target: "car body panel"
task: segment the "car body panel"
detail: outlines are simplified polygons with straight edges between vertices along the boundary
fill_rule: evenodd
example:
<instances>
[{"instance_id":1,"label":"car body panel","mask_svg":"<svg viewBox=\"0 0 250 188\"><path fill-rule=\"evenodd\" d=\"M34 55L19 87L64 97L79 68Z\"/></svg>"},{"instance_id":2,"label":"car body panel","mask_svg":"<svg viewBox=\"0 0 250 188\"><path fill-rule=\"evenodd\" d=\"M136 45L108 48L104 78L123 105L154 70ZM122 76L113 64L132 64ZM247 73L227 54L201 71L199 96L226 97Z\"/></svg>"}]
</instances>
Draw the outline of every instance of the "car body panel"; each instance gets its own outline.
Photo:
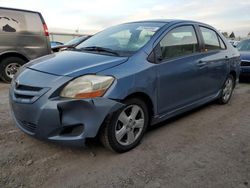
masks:
<instances>
[{"instance_id":1,"label":"car body panel","mask_svg":"<svg viewBox=\"0 0 250 188\"><path fill-rule=\"evenodd\" d=\"M104 55L89 53L73 51L63 51L63 52L51 54L52 55L45 56L30 62L25 66L32 69L47 73L56 75L76 77L89 73L95 73L113 66L116 66L127 61L128 57L116 57Z\"/></svg>"},{"instance_id":2,"label":"car body panel","mask_svg":"<svg viewBox=\"0 0 250 188\"><path fill-rule=\"evenodd\" d=\"M176 59L163 62L157 65L158 88L158 102L159 106L158 107L160 115L168 112L200 99L201 97L200 95L204 80L203 79L202 69L205 69L196 65L201 60L201 54L197 54L190 56Z\"/></svg>"},{"instance_id":3,"label":"car body panel","mask_svg":"<svg viewBox=\"0 0 250 188\"><path fill-rule=\"evenodd\" d=\"M79 145L83 146L86 137L95 137L97 134L100 127L107 115L122 107L124 105L116 101L105 98L99 98L82 100L54 98L50 98L57 89L54 85L66 83L73 78L62 76L57 76L36 71L30 69L26 69L18 75L18 80L12 82L12 86L10 90L10 97L11 99L10 104L12 115L17 126L29 135L32 135L40 139L47 139L53 142L61 142L68 145L78 146ZM39 100L24 103L14 99L16 99L17 92L13 90L22 91L26 91L27 94L32 95L32 91L30 87L48 88L47 91L39 96ZM84 128L83 132L79 135L68 137L69 136L58 135L62 130L68 127L74 126L75 125L82 125ZM33 76L36 75L36 85L30 81L30 76ZM27 84L30 88L24 89ZM16 84L18 84L19 89L17 89ZM22 96L18 96L19 100Z\"/></svg>"},{"instance_id":4,"label":"car body panel","mask_svg":"<svg viewBox=\"0 0 250 188\"><path fill-rule=\"evenodd\" d=\"M250 75L250 51L240 51L241 57L241 63L240 72L240 76L245 77L249 77Z\"/></svg>"},{"instance_id":5,"label":"car body panel","mask_svg":"<svg viewBox=\"0 0 250 188\"><path fill-rule=\"evenodd\" d=\"M242 40L237 46L238 51L239 50L241 58L240 75L240 77L249 77L250 75L250 39L244 39L246 40Z\"/></svg>"}]
</instances>

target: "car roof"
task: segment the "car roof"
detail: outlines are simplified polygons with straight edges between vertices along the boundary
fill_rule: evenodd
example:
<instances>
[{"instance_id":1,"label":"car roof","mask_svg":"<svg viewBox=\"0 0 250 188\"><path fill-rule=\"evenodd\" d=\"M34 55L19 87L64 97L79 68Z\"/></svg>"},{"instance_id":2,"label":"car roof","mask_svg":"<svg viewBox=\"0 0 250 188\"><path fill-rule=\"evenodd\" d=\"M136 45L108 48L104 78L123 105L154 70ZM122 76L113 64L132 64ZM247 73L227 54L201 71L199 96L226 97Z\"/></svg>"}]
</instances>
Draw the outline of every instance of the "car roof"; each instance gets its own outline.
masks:
<instances>
[{"instance_id":1,"label":"car roof","mask_svg":"<svg viewBox=\"0 0 250 188\"><path fill-rule=\"evenodd\" d=\"M129 23L148 23L146 22L155 23L153 22L158 23L162 23L166 25L169 24L187 23L197 24L202 25L206 27L208 27L214 29L215 29L214 27L205 23L200 22L191 20L173 19L153 19L151 20L144 20L140 21L128 22Z\"/></svg>"},{"instance_id":2,"label":"car roof","mask_svg":"<svg viewBox=\"0 0 250 188\"><path fill-rule=\"evenodd\" d=\"M195 23L207 25L207 24L196 21L191 20L177 19L153 19L149 20L145 20L130 22L128 23L138 23L149 22L153 22L160 23L158 22L165 23L174 23L172 22L177 23L190 22Z\"/></svg>"},{"instance_id":3,"label":"car roof","mask_svg":"<svg viewBox=\"0 0 250 188\"><path fill-rule=\"evenodd\" d=\"M32 13L36 13L40 14L40 12L28 10L22 9L12 8L4 7L0 7L0 9L10 10L17 11L27 12Z\"/></svg>"}]
</instances>

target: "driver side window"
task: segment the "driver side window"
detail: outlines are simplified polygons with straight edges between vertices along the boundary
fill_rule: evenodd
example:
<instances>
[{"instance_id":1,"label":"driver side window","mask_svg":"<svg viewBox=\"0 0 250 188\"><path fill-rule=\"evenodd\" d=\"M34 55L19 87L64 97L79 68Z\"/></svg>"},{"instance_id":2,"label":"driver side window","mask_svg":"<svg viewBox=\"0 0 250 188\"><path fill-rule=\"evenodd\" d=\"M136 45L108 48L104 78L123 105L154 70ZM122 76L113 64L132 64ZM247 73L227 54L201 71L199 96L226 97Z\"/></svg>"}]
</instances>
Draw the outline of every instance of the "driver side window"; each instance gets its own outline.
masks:
<instances>
[{"instance_id":1,"label":"driver side window","mask_svg":"<svg viewBox=\"0 0 250 188\"><path fill-rule=\"evenodd\" d=\"M162 59L170 59L187 55L200 51L199 50L198 42L195 31L193 26L181 26L172 30L168 33L166 35L162 40L160 43L160 47Z\"/></svg>"}]
</instances>

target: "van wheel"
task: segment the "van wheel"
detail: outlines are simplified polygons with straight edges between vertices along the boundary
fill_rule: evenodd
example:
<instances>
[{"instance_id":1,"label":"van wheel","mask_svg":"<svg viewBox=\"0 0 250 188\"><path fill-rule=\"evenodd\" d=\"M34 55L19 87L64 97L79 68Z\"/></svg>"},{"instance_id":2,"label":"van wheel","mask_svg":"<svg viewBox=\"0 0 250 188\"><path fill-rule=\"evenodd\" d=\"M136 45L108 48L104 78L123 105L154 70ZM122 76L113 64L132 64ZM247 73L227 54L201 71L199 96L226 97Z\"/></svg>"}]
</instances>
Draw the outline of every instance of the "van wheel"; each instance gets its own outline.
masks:
<instances>
[{"instance_id":1,"label":"van wheel","mask_svg":"<svg viewBox=\"0 0 250 188\"><path fill-rule=\"evenodd\" d=\"M229 75L224 84L219 98L218 101L219 104L227 104L231 98L234 88L235 84L235 80L233 76L231 75Z\"/></svg>"},{"instance_id":2,"label":"van wheel","mask_svg":"<svg viewBox=\"0 0 250 188\"><path fill-rule=\"evenodd\" d=\"M9 57L4 59L3 59L0 64L0 78L5 82L10 83L15 74L22 65L26 63L27 62L18 57Z\"/></svg>"},{"instance_id":3,"label":"van wheel","mask_svg":"<svg viewBox=\"0 0 250 188\"><path fill-rule=\"evenodd\" d=\"M149 115L147 107L145 103L141 100L134 98L133 99L129 99L124 102L125 106L121 109L111 115L106 122L103 129L102 129L100 137L101 141L105 147L119 153L122 153L130 150L137 146L140 142L145 132L149 122Z\"/></svg>"}]
</instances>

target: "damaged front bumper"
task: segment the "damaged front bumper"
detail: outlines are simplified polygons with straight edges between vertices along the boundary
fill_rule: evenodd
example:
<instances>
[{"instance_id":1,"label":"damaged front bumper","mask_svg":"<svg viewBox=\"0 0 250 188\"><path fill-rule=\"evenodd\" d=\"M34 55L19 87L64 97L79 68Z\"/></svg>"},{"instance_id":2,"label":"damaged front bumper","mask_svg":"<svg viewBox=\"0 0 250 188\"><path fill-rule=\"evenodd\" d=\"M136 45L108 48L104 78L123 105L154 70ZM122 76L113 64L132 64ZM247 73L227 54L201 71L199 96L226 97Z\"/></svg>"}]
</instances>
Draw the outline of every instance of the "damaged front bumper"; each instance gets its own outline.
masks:
<instances>
[{"instance_id":1,"label":"damaged front bumper","mask_svg":"<svg viewBox=\"0 0 250 188\"><path fill-rule=\"evenodd\" d=\"M55 92L54 85L60 86L68 82L70 78L60 77L43 73L39 73L35 70L37 80L38 86L33 83L24 76L28 74L19 75L18 82L13 80L10 90L10 99L11 113L16 125L24 132L39 139L43 139L68 145L79 146L84 146L85 140L87 138L92 138L96 136L102 124L107 116L111 113L121 108L123 104L111 99L101 97L92 99L86 99L82 100L78 99L68 99L57 97L51 97ZM32 70L28 70L31 76L35 72ZM50 82L45 83L48 76L50 81ZM41 76L37 76L38 73ZM36 88L42 88L40 90Z\"/></svg>"}]
</instances>

